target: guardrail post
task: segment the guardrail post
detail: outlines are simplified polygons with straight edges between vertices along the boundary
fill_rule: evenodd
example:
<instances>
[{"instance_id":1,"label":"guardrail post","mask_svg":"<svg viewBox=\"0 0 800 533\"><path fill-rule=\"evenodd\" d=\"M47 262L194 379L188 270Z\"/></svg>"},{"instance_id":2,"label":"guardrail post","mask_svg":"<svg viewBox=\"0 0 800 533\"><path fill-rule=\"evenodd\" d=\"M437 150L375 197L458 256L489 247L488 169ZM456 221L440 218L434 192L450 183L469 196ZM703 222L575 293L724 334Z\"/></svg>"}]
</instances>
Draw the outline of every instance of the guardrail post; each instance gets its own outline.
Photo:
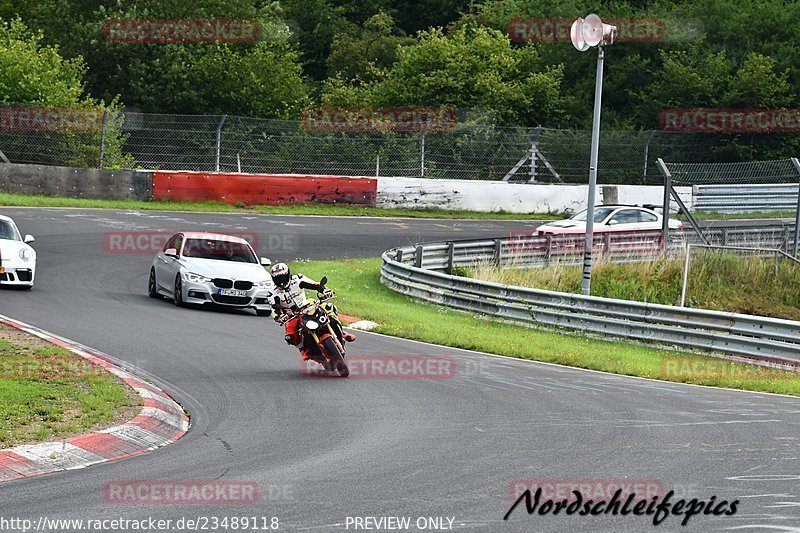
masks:
<instances>
[{"instance_id":1,"label":"guardrail post","mask_svg":"<svg viewBox=\"0 0 800 533\"><path fill-rule=\"evenodd\" d=\"M550 266L551 255L552 251L552 247L553 235L549 233L546 237L546 243L545 262L545 266L548 267Z\"/></svg>"},{"instance_id":2,"label":"guardrail post","mask_svg":"<svg viewBox=\"0 0 800 533\"><path fill-rule=\"evenodd\" d=\"M728 232L727 228L722 227L724 228L721 228L721 245L726 246L728 243Z\"/></svg>"},{"instance_id":3,"label":"guardrail post","mask_svg":"<svg viewBox=\"0 0 800 533\"><path fill-rule=\"evenodd\" d=\"M216 130L216 141L215 164L215 171L219 173L220 167L221 140L221 132L227 117L227 114L223 114L221 119Z\"/></svg>"},{"instance_id":4,"label":"guardrail post","mask_svg":"<svg viewBox=\"0 0 800 533\"><path fill-rule=\"evenodd\" d=\"M451 276L453 272L454 262L454 244L451 240L447 244L448 248L447 249L447 260L446 273Z\"/></svg>"},{"instance_id":5,"label":"guardrail post","mask_svg":"<svg viewBox=\"0 0 800 533\"><path fill-rule=\"evenodd\" d=\"M784 230L782 240L781 250L785 250L788 254L789 250L789 228L785 226Z\"/></svg>"},{"instance_id":6,"label":"guardrail post","mask_svg":"<svg viewBox=\"0 0 800 533\"><path fill-rule=\"evenodd\" d=\"M100 141L99 158L98 168L101 169L103 168L103 164L105 148L105 142L107 122L107 109L103 109L101 131Z\"/></svg>"},{"instance_id":7,"label":"guardrail post","mask_svg":"<svg viewBox=\"0 0 800 533\"><path fill-rule=\"evenodd\" d=\"M501 263L502 247L502 239L494 239L493 261L495 265L499 267Z\"/></svg>"},{"instance_id":8,"label":"guardrail post","mask_svg":"<svg viewBox=\"0 0 800 533\"><path fill-rule=\"evenodd\" d=\"M395 260L398 262L402 262L403 260L403 253L402 249L398 249L396 252L395 256Z\"/></svg>"},{"instance_id":9,"label":"guardrail post","mask_svg":"<svg viewBox=\"0 0 800 533\"><path fill-rule=\"evenodd\" d=\"M415 267L420 268L422 268L423 252L423 247L419 245L416 247L415 254Z\"/></svg>"}]
</instances>

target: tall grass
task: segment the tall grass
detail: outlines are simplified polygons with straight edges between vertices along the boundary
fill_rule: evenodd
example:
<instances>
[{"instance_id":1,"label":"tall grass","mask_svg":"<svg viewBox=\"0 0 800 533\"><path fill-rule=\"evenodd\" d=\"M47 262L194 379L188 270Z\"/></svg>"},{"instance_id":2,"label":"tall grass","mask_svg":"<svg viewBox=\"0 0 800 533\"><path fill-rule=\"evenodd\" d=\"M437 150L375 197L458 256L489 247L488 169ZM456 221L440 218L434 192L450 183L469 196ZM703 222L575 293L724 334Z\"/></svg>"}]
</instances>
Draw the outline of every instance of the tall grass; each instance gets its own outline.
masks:
<instances>
[{"instance_id":1,"label":"tall grass","mask_svg":"<svg viewBox=\"0 0 800 533\"><path fill-rule=\"evenodd\" d=\"M774 260L755 256L739 256L712 250L692 250L686 305L708 309L800 320L800 265L788 261L780 260L776 274ZM680 255L673 258L644 262L615 264L602 257L595 262L592 271L592 295L679 306L685 255ZM505 269L486 264L479 264L469 270L470 277L505 284L575 293L581 292L582 266L555 265L547 268L519 269Z\"/></svg>"}]
</instances>

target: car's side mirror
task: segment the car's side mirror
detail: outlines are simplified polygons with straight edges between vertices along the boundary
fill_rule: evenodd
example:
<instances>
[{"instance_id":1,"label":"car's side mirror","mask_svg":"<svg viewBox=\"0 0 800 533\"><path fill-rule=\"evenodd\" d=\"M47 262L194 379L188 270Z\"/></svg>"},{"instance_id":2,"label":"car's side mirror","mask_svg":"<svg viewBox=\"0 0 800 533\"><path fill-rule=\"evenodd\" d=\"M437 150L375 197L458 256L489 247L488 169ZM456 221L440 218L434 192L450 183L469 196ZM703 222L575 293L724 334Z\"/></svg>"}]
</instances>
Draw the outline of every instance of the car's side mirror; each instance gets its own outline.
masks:
<instances>
[{"instance_id":1,"label":"car's side mirror","mask_svg":"<svg viewBox=\"0 0 800 533\"><path fill-rule=\"evenodd\" d=\"M322 286L324 286L327 284L328 278L325 276L324 275L320 281L320 285Z\"/></svg>"},{"instance_id":2,"label":"car's side mirror","mask_svg":"<svg viewBox=\"0 0 800 533\"><path fill-rule=\"evenodd\" d=\"M614 225L619 223L619 221L615 219L611 219L608 223L608 225Z\"/></svg>"},{"instance_id":3,"label":"car's side mirror","mask_svg":"<svg viewBox=\"0 0 800 533\"><path fill-rule=\"evenodd\" d=\"M265 257L261 257L260 260L260 264L266 268L269 267L271 267L272 263L270 259Z\"/></svg>"},{"instance_id":4,"label":"car's side mirror","mask_svg":"<svg viewBox=\"0 0 800 533\"><path fill-rule=\"evenodd\" d=\"M30 243L35 241L35 239L32 235L28 234L26 234L24 238L24 242L26 243Z\"/></svg>"},{"instance_id":5,"label":"car's side mirror","mask_svg":"<svg viewBox=\"0 0 800 533\"><path fill-rule=\"evenodd\" d=\"M164 251L164 253L166 256L177 257L178 255L178 253L176 249L174 248L168 248L168 249Z\"/></svg>"}]
</instances>

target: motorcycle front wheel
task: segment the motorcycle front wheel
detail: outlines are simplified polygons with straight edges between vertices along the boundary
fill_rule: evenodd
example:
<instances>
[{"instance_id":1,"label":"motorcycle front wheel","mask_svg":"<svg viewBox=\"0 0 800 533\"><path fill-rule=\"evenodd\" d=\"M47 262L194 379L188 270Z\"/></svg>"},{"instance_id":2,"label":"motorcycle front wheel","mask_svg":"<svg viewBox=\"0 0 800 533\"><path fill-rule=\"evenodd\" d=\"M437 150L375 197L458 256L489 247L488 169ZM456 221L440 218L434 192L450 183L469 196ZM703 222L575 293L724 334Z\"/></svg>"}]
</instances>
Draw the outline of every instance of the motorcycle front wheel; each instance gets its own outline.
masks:
<instances>
[{"instance_id":1,"label":"motorcycle front wheel","mask_svg":"<svg viewBox=\"0 0 800 533\"><path fill-rule=\"evenodd\" d=\"M329 337L322 341L323 347L330 360L330 365L332 369L336 370L341 377L349 377L349 369L337 345L332 337Z\"/></svg>"}]
</instances>

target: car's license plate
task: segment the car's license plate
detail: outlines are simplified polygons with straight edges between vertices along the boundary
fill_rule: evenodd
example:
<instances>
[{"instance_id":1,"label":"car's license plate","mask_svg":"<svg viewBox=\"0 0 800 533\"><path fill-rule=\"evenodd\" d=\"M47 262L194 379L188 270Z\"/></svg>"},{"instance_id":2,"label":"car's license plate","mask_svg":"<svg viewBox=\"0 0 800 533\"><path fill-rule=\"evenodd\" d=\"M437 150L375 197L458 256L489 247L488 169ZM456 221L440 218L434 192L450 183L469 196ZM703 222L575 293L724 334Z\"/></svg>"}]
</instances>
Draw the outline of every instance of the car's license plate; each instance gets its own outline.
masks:
<instances>
[{"instance_id":1,"label":"car's license plate","mask_svg":"<svg viewBox=\"0 0 800 533\"><path fill-rule=\"evenodd\" d=\"M222 296L228 296L245 297L248 295L247 291L242 290L230 289L218 289L218 294Z\"/></svg>"}]
</instances>

